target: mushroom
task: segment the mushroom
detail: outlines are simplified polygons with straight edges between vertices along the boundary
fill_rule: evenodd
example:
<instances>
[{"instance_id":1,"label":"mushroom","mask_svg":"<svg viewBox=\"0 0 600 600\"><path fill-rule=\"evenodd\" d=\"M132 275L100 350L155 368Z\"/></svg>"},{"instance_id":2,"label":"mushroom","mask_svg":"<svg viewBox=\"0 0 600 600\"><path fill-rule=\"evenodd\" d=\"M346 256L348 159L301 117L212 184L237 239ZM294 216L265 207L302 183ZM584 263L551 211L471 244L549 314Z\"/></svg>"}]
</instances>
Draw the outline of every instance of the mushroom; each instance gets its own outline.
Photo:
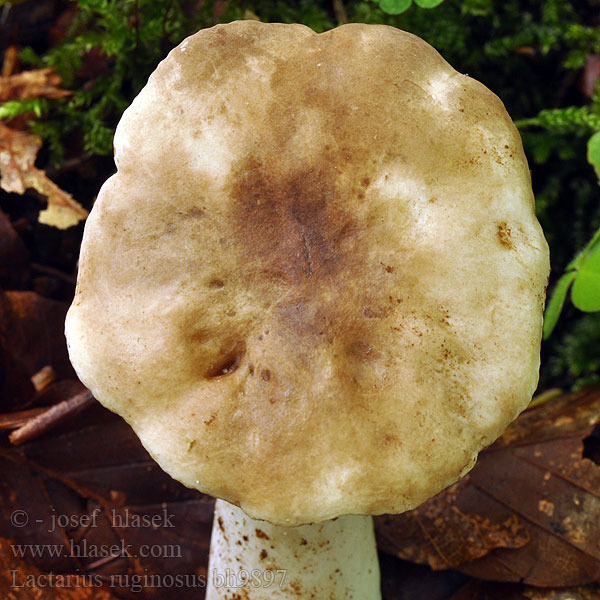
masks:
<instances>
[{"instance_id":1,"label":"mushroom","mask_svg":"<svg viewBox=\"0 0 600 600\"><path fill-rule=\"evenodd\" d=\"M547 246L536 218L529 171L520 139L501 101L480 83L453 70L433 48L415 36L387 26L349 24L319 35L304 26L241 21L204 30L186 39L161 63L120 121L115 138L117 173L104 184L86 224L76 294L65 325L71 359L80 377L102 404L124 417L162 468L182 483L218 498L209 575L208 598L379 598L378 570L371 515L402 512L415 507L468 472L482 448L492 442L527 405L537 384L544 293L549 270Z\"/></svg>"}]
</instances>

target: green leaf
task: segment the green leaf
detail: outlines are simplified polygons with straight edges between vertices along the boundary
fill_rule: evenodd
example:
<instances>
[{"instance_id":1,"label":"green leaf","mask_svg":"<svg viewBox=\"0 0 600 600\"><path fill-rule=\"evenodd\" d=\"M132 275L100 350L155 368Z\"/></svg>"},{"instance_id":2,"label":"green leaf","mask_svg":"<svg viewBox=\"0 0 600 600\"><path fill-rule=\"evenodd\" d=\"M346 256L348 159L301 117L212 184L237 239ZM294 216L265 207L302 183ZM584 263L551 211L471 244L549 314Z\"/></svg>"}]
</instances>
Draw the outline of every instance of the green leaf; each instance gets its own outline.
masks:
<instances>
[{"instance_id":1,"label":"green leaf","mask_svg":"<svg viewBox=\"0 0 600 600\"><path fill-rule=\"evenodd\" d=\"M567 272L560 278L555 286L551 297L547 304L544 315L543 332L543 340L548 339L555 327L562 310L569 288L577 273L575 272Z\"/></svg>"},{"instance_id":2,"label":"green leaf","mask_svg":"<svg viewBox=\"0 0 600 600\"><path fill-rule=\"evenodd\" d=\"M600 311L600 251L588 257L577 273L572 290L572 301L577 308L585 312L593 312Z\"/></svg>"},{"instance_id":3,"label":"green leaf","mask_svg":"<svg viewBox=\"0 0 600 600\"><path fill-rule=\"evenodd\" d=\"M443 0L414 0L417 5L422 8L427 9L435 8L443 2Z\"/></svg>"},{"instance_id":4,"label":"green leaf","mask_svg":"<svg viewBox=\"0 0 600 600\"><path fill-rule=\"evenodd\" d=\"M566 269L567 271L579 269L585 261L589 255L595 253L600 247L600 227L594 235L590 241L582 251L568 264Z\"/></svg>"},{"instance_id":5,"label":"green leaf","mask_svg":"<svg viewBox=\"0 0 600 600\"><path fill-rule=\"evenodd\" d=\"M406 11L412 4L412 0L380 0L380 8L385 12L389 14L396 15L400 14Z\"/></svg>"},{"instance_id":6,"label":"green leaf","mask_svg":"<svg viewBox=\"0 0 600 600\"><path fill-rule=\"evenodd\" d=\"M594 168L597 176L600 180L600 132L596 132L588 141L588 160Z\"/></svg>"}]
</instances>

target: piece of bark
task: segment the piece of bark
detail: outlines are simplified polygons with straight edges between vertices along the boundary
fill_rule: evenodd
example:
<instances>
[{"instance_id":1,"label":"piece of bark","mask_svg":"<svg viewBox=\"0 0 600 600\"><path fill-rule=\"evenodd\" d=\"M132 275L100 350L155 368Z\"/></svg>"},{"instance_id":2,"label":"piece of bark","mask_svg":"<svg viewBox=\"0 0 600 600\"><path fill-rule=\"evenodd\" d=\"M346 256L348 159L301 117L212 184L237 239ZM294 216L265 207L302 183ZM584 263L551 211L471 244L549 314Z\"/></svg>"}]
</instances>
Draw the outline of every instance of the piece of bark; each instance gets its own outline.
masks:
<instances>
[{"instance_id":1,"label":"piece of bark","mask_svg":"<svg viewBox=\"0 0 600 600\"><path fill-rule=\"evenodd\" d=\"M52 383L56 380L56 374L54 370L51 365L46 365L31 377L32 384L33 384L35 389L38 394L40 393Z\"/></svg>"}]
</instances>

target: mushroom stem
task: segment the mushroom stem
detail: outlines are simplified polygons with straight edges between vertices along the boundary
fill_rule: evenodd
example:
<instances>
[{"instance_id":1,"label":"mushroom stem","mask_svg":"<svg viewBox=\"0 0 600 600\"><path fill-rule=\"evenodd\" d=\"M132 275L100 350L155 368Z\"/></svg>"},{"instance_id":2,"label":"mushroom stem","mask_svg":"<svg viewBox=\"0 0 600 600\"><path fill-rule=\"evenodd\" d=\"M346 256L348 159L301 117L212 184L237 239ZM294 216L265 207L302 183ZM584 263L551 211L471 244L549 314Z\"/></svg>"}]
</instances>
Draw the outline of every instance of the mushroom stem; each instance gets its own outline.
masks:
<instances>
[{"instance_id":1,"label":"mushroom stem","mask_svg":"<svg viewBox=\"0 0 600 600\"><path fill-rule=\"evenodd\" d=\"M250 600L283 600L302 598L326 598L334 600L381 600L379 566L372 517L351 515L315 524L292 527L279 526L250 518L240 509L222 500L217 500L213 525L208 576L207 600L242 598Z\"/></svg>"}]
</instances>

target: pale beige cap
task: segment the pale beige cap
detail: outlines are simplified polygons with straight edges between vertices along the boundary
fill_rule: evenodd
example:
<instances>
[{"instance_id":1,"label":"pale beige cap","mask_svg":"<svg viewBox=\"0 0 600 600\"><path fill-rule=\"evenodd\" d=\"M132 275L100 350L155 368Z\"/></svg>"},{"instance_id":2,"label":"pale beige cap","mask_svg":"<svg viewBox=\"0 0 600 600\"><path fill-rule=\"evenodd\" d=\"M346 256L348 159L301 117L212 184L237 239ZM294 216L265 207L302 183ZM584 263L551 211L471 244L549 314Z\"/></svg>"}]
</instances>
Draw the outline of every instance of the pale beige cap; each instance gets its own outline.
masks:
<instances>
[{"instance_id":1,"label":"pale beige cap","mask_svg":"<svg viewBox=\"0 0 600 600\"><path fill-rule=\"evenodd\" d=\"M115 138L117 173L105 183L85 227L77 291L65 325L71 358L80 377L102 404L126 418L159 465L181 482L240 506L252 517L288 525L321 521L341 514L399 513L419 504L470 470L480 449L494 440L528 403L537 383L544 293L549 270L547 246L536 218L529 173L520 138L500 100L480 83L453 70L433 48L415 36L390 27L352 24L318 35L304 26L247 21L216 26L186 39L160 65L121 120Z\"/></svg>"}]
</instances>

